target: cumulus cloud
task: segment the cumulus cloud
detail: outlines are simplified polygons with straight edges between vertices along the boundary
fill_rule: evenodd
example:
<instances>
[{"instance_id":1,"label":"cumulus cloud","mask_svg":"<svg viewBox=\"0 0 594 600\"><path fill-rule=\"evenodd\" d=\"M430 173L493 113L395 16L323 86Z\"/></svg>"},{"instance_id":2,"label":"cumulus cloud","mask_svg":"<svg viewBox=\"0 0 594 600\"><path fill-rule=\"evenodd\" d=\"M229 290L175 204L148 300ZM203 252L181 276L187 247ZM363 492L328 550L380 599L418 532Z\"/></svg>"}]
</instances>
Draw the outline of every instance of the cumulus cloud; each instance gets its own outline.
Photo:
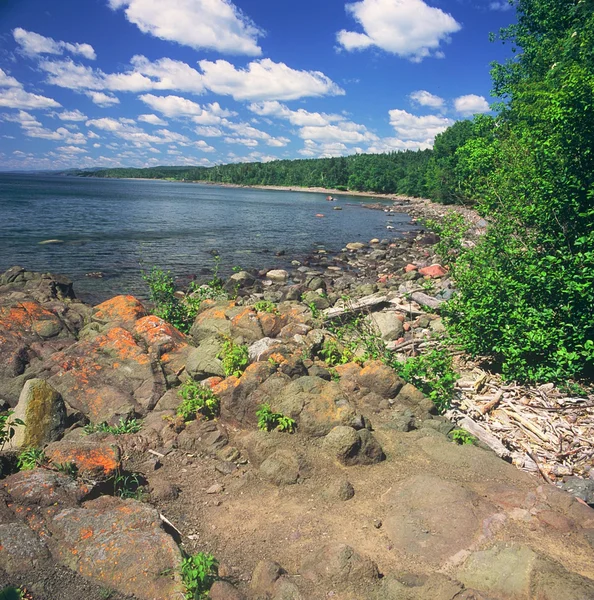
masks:
<instances>
[{"instance_id":1,"label":"cumulus cloud","mask_svg":"<svg viewBox=\"0 0 594 600\"><path fill-rule=\"evenodd\" d=\"M143 114L138 117L138 121L145 122L152 125L158 125L163 126L168 124L168 123L156 115L152 114Z\"/></svg>"},{"instance_id":2,"label":"cumulus cloud","mask_svg":"<svg viewBox=\"0 0 594 600\"><path fill-rule=\"evenodd\" d=\"M175 42L197 49L210 49L223 53L259 56L262 52L256 41L264 33L229 0L170 0L163 2L156 0L108 0L110 6L113 10L124 9L127 20L135 25L143 32L164 40Z\"/></svg>"},{"instance_id":3,"label":"cumulus cloud","mask_svg":"<svg viewBox=\"0 0 594 600\"><path fill-rule=\"evenodd\" d=\"M96 104L101 107L107 107L115 105L120 103L119 99L115 96L111 94L107 94L102 92L89 91L84 93Z\"/></svg>"},{"instance_id":4,"label":"cumulus cloud","mask_svg":"<svg viewBox=\"0 0 594 600\"><path fill-rule=\"evenodd\" d=\"M191 117L197 124L208 125L212 125L219 124L223 118L230 117L237 113L224 109L216 102L204 106L183 97L173 95L163 96L158 96L151 94L144 94L139 97L139 99L153 109L168 117L174 118L179 117Z\"/></svg>"},{"instance_id":5,"label":"cumulus cloud","mask_svg":"<svg viewBox=\"0 0 594 600\"><path fill-rule=\"evenodd\" d=\"M345 121L337 125L326 125L321 127L307 126L300 129L299 134L302 139L310 140L327 144L338 142L346 144L356 144L364 142L369 142L378 139L376 135L370 132L363 126L352 122Z\"/></svg>"},{"instance_id":6,"label":"cumulus cloud","mask_svg":"<svg viewBox=\"0 0 594 600\"><path fill-rule=\"evenodd\" d=\"M29 56L34 56L42 54L47 54L60 55L66 52L82 56L90 60L96 60L96 55L95 51L91 45L84 43L72 43L61 41L57 41L52 38L41 35L24 29L19 27L13 30L13 36L15 40L20 47L21 52Z\"/></svg>"},{"instance_id":7,"label":"cumulus cloud","mask_svg":"<svg viewBox=\"0 0 594 600\"><path fill-rule=\"evenodd\" d=\"M455 99L454 103L455 109L458 113L464 116L471 116L478 113L485 113L491 111L488 103L484 97L473 94L461 96Z\"/></svg>"},{"instance_id":8,"label":"cumulus cloud","mask_svg":"<svg viewBox=\"0 0 594 600\"><path fill-rule=\"evenodd\" d=\"M44 127L34 116L21 109L18 113L2 115L2 120L17 123L21 128L25 136L33 138L60 141L67 144L80 145L85 145L87 142L85 135L79 132L72 132L64 127L60 127L54 131Z\"/></svg>"},{"instance_id":9,"label":"cumulus cloud","mask_svg":"<svg viewBox=\"0 0 594 600\"><path fill-rule=\"evenodd\" d=\"M405 140L411 140L431 144L437 134L441 133L455 122L452 119L437 115L417 116L400 109L389 110L390 123L395 129L398 138Z\"/></svg>"},{"instance_id":10,"label":"cumulus cloud","mask_svg":"<svg viewBox=\"0 0 594 600\"><path fill-rule=\"evenodd\" d=\"M328 157L340 156L352 153L353 149L349 149L346 145L341 142L318 143L311 140L304 140L304 147L298 151L302 156L309 157L330 158Z\"/></svg>"},{"instance_id":11,"label":"cumulus cloud","mask_svg":"<svg viewBox=\"0 0 594 600\"><path fill-rule=\"evenodd\" d=\"M84 121L89 118L77 109L70 111L65 111L58 114L59 119L66 121L74 121L72 122Z\"/></svg>"},{"instance_id":12,"label":"cumulus cloud","mask_svg":"<svg viewBox=\"0 0 594 600\"><path fill-rule=\"evenodd\" d=\"M438 96L434 95L427 91L423 90L418 90L413 92L409 96L410 100L415 104L422 106L425 106L438 109L444 107L444 99Z\"/></svg>"},{"instance_id":13,"label":"cumulus cloud","mask_svg":"<svg viewBox=\"0 0 594 600\"><path fill-rule=\"evenodd\" d=\"M305 97L312 97L331 95L344 95L344 91L330 79L322 73L317 71L301 71L293 69L282 63L276 63L268 58L249 63L246 69L237 68L226 60L209 61L205 60L199 61L206 87L214 93L231 96L236 100L293 100Z\"/></svg>"},{"instance_id":14,"label":"cumulus cloud","mask_svg":"<svg viewBox=\"0 0 594 600\"><path fill-rule=\"evenodd\" d=\"M222 137L224 134L222 130L218 127L206 126L199 126L194 129L196 134L205 137Z\"/></svg>"},{"instance_id":15,"label":"cumulus cloud","mask_svg":"<svg viewBox=\"0 0 594 600\"><path fill-rule=\"evenodd\" d=\"M21 83L13 77L9 75L2 69L0 69L0 88L5 87L22 87Z\"/></svg>"},{"instance_id":16,"label":"cumulus cloud","mask_svg":"<svg viewBox=\"0 0 594 600\"><path fill-rule=\"evenodd\" d=\"M425 58L436 54L441 43L449 41L449 36L461 29L461 25L449 14L438 8L431 7L422 0L362 0L346 5L346 10L361 25L363 32L341 30L337 35L338 43L348 51L361 50L375 46L394 54L418 62Z\"/></svg>"},{"instance_id":17,"label":"cumulus cloud","mask_svg":"<svg viewBox=\"0 0 594 600\"><path fill-rule=\"evenodd\" d=\"M305 109L291 110L285 105L277 101L266 101L262 102L249 104L249 110L260 116L274 117L288 120L293 125L301 127L306 126L324 126L331 123L346 120L342 115L313 112L306 111Z\"/></svg>"},{"instance_id":18,"label":"cumulus cloud","mask_svg":"<svg viewBox=\"0 0 594 600\"><path fill-rule=\"evenodd\" d=\"M112 134L133 144L138 147L146 147L151 144L180 143L188 144L191 140L182 134L165 129L160 129L151 134L147 133L141 128L135 125L133 120L127 119L117 119L106 117L96 119L87 120L86 125Z\"/></svg>"},{"instance_id":19,"label":"cumulus cloud","mask_svg":"<svg viewBox=\"0 0 594 600\"><path fill-rule=\"evenodd\" d=\"M56 108L61 106L58 102L50 98L44 96L26 92L18 81L0 69L0 107L19 109L31 109L29 110L39 109Z\"/></svg>"},{"instance_id":20,"label":"cumulus cloud","mask_svg":"<svg viewBox=\"0 0 594 600\"><path fill-rule=\"evenodd\" d=\"M250 141L255 140L260 140L272 147L282 147L287 145L291 141L287 138L281 137L275 137L246 123L231 123L227 122L226 124L227 128L234 132L236 137L243 140L249 139Z\"/></svg>"},{"instance_id":21,"label":"cumulus cloud","mask_svg":"<svg viewBox=\"0 0 594 600\"><path fill-rule=\"evenodd\" d=\"M489 3L489 9L491 10L504 12L512 9L514 7L513 6L510 2L506 1L494 1Z\"/></svg>"}]
</instances>

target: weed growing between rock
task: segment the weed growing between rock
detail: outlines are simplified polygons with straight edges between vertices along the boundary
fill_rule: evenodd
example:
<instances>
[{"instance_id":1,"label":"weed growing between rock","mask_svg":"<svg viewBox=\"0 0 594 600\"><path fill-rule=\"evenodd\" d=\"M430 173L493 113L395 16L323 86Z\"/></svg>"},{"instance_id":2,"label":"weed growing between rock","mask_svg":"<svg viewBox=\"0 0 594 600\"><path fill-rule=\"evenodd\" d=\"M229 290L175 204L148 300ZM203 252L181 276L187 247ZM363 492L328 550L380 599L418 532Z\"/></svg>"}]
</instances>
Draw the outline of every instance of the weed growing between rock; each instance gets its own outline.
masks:
<instances>
[{"instance_id":1,"label":"weed growing between rock","mask_svg":"<svg viewBox=\"0 0 594 600\"><path fill-rule=\"evenodd\" d=\"M74 479L78 476L78 468L75 463L71 462L66 462L64 463L52 463L52 466L60 473Z\"/></svg>"},{"instance_id":2,"label":"weed growing between rock","mask_svg":"<svg viewBox=\"0 0 594 600\"><path fill-rule=\"evenodd\" d=\"M17 466L20 471L28 470L32 470L41 465L47 460L43 449L39 448L27 448L19 453L17 460Z\"/></svg>"},{"instance_id":3,"label":"weed growing between rock","mask_svg":"<svg viewBox=\"0 0 594 600\"><path fill-rule=\"evenodd\" d=\"M218 579L218 562L213 555L202 552L189 556L182 561L180 568L180 573L185 590L185 600L200 600L208 597L208 593L212 584Z\"/></svg>"},{"instance_id":4,"label":"weed growing between rock","mask_svg":"<svg viewBox=\"0 0 594 600\"><path fill-rule=\"evenodd\" d=\"M263 300L255 303L253 307L256 312L261 312L273 314L278 314L278 309L275 303L269 301Z\"/></svg>"},{"instance_id":5,"label":"weed growing between rock","mask_svg":"<svg viewBox=\"0 0 594 600\"><path fill-rule=\"evenodd\" d=\"M187 421L194 420L199 413L206 421L218 417L220 404L218 397L207 387L199 383L192 379L187 379L179 389L178 394L184 401L177 407L177 414Z\"/></svg>"},{"instance_id":6,"label":"weed growing between rock","mask_svg":"<svg viewBox=\"0 0 594 600\"><path fill-rule=\"evenodd\" d=\"M116 435L135 433L139 432L141 428L141 422L134 418L120 418L119 425L111 426L104 422L103 423L95 424L90 423L84 426L84 431L86 434L101 433L108 433Z\"/></svg>"},{"instance_id":7,"label":"weed growing between rock","mask_svg":"<svg viewBox=\"0 0 594 600\"><path fill-rule=\"evenodd\" d=\"M223 369L226 377L232 376L239 377L245 370L249 363L248 346L241 344L236 344L231 338L225 338L222 348L217 356L222 362Z\"/></svg>"},{"instance_id":8,"label":"weed growing between rock","mask_svg":"<svg viewBox=\"0 0 594 600\"><path fill-rule=\"evenodd\" d=\"M141 480L142 475L138 473L125 473L118 470L112 479L113 483L113 491L114 495L123 499L134 499L141 502L145 497L145 490Z\"/></svg>"},{"instance_id":9,"label":"weed growing between rock","mask_svg":"<svg viewBox=\"0 0 594 600\"><path fill-rule=\"evenodd\" d=\"M477 438L465 430L460 428L452 430L449 435L453 441L461 445L471 445L476 444Z\"/></svg>"},{"instance_id":10,"label":"weed growing between rock","mask_svg":"<svg viewBox=\"0 0 594 600\"><path fill-rule=\"evenodd\" d=\"M277 429L278 431L292 433L295 431L296 425L295 420L280 413L273 413L269 404L262 404L256 412L256 415L258 419L258 428L265 431L270 431L273 429Z\"/></svg>"}]
</instances>

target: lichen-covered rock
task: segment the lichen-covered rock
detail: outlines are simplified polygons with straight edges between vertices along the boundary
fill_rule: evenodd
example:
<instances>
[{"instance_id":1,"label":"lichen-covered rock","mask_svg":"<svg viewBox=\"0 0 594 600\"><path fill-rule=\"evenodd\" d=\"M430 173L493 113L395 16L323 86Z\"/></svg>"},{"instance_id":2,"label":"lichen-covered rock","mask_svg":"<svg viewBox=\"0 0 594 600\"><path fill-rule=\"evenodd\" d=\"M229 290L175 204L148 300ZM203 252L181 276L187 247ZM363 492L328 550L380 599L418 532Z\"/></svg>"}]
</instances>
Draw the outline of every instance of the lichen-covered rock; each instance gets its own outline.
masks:
<instances>
[{"instance_id":1,"label":"lichen-covered rock","mask_svg":"<svg viewBox=\"0 0 594 600\"><path fill-rule=\"evenodd\" d=\"M105 496L89 502L80 508L67 508L57 513L47 525L52 534L50 546L53 557L64 565L100 585L143 600L153 600L157 598L175 598L183 592L179 572L182 556L177 544L163 529L158 512L144 503Z\"/></svg>"},{"instance_id":2,"label":"lichen-covered rock","mask_svg":"<svg viewBox=\"0 0 594 600\"><path fill-rule=\"evenodd\" d=\"M39 448L57 440L63 435L66 423L66 408L61 396L55 389L45 381L38 379L32 379L26 382L14 412L13 418L21 419L26 425L16 427L14 436L10 442L10 448Z\"/></svg>"},{"instance_id":3,"label":"lichen-covered rock","mask_svg":"<svg viewBox=\"0 0 594 600\"><path fill-rule=\"evenodd\" d=\"M198 380L214 376L224 377L225 374L222 362L218 357L223 347L223 339L219 337L210 337L200 342L199 346L190 349L185 366L187 373L194 379Z\"/></svg>"},{"instance_id":4,"label":"lichen-covered rock","mask_svg":"<svg viewBox=\"0 0 594 600\"><path fill-rule=\"evenodd\" d=\"M146 309L142 303L134 297L129 295L119 295L108 300L96 306L93 311L92 320L102 324L108 324L118 325L127 329L133 327L138 320L148 314Z\"/></svg>"},{"instance_id":5,"label":"lichen-covered rock","mask_svg":"<svg viewBox=\"0 0 594 600\"><path fill-rule=\"evenodd\" d=\"M27 526L21 523L0 523L0 568L10 575L24 574L40 566L49 559L50 554L45 543Z\"/></svg>"},{"instance_id":6,"label":"lichen-covered rock","mask_svg":"<svg viewBox=\"0 0 594 600\"><path fill-rule=\"evenodd\" d=\"M360 372L358 378L360 386L366 388L371 392L375 392L384 398L394 398L405 383L392 369L377 359L376 361L368 361Z\"/></svg>"},{"instance_id":7,"label":"lichen-covered rock","mask_svg":"<svg viewBox=\"0 0 594 600\"><path fill-rule=\"evenodd\" d=\"M90 440L78 441L64 441L51 444L45 449L46 456L54 465L61 464L73 464L81 476L91 479L98 480L106 479L114 475L121 467L120 451L118 447L112 444Z\"/></svg>"}]
</instances>

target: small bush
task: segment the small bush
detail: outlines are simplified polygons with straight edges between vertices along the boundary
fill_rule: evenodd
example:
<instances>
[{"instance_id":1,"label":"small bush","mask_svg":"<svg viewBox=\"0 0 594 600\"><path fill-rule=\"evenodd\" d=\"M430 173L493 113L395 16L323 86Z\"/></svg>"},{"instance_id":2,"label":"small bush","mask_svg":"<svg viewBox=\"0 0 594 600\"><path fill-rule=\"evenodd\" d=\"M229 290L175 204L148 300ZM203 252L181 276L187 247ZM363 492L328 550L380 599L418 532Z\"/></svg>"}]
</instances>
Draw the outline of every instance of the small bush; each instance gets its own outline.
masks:
<instances>
[{"instance_id":1,"label":"small bush","mask_svg":"<svg viewBox=\"0 0 594 600\"><path fill-rule=\"evenodd\" d=\"M17 468L22 471L27 470L32 470L44 463L46 459L44 451L39 448L27 448L19 453L17 460Z\"/></svg>"},{"instance_id":2,"label":"small bush","mask_svg":"<svg viewBox=\"0 0 594 600\"><path fill-rule=\"evenodd\" d=\"M204 419L209 420L215 418L219 413L219 400L215 394L207 387L189 378L183 383L178 392L183 401L177 408L177 414L187 421L194 419L200 413Z\"/></svg>"},{"instance_id":3,"label":"small bush","mask_svg":"<svg viewBox=\"0 0 594 600\"><path fill-rule=\"evenodd\" d=\"M477 438L465 430L460 428L452 430L449 434L452 440L458 444L463 445L470 445L474 444L477 440Z\"/></svg>"},{"instance_id":4,"label":"small bush","mask_svg":"<svg viewBox=\"0 0 594 600\"><path fill-rule=\"evenodd\" d=\"M232 376L240 377L249 364L248 346L241 344L236 344L231 338L226 338L224 342L221 350L217 356L222 362L224 372L227 377Z\"/></svg>"},{"instance_id":5,"label":"small bush","mask_svg":"<svg viewBox=\"0 0 594 600\"><path fill-rule=\"evenodd\" d=\"M329 367L336 367L334 366L345 364L354 360L355 358L354 352L348 347L333 339L326 338L323 343L321 348L318 353L320 357Z\"/></svg>"},{"instance_id":6,"label":"small bush","mask_svg":"<svg viewBox=\"0 0 594 600\"><path fill-rule=\"evenodd\" d=\"M200 552L184 559L181 564L180 571L182 582L185 587L185 600L199 600L207 597L211 586L215 582L218 577L218 563L213 555L202 552Z\"/></svg>"},{"instance_id":7,"label":"small bush","mask_svg":"<svg viewBox=\"0 0 594 600\"><path fill-rule=\"evenodd\" d=\"M408 359L405 363L394 363L395 370L401 375L403 379L417 387L432 400L440 413L445 412L450 406L453 395L455 382L458 376L453 369L451 355L445 350L434 349L429 353Z\"/></svg>"},{"instance_id":8,"label":"small bush","mask_svg":"<svg viewBox=\"0 0 594 600\"><path fill-rule=\"evenodd\" d=\"M270 301L261 300L255 303L253 307L256 312L263 312L273 314L278 314L278 310L276 304Z\"/></svg>"},{"instance_id":9,"label":"small bush","mask_svg":"<svg viewBox=\"0 0 594 600\"><path fill-rule=\"evenodd\" d=\"M140 431L142 425L137 419L133 418L123 419L125 418L120 418L119 424L114 426L109 426L106 422L95 424L90 423L84 426L84 432L87 434L91 434L100 432L103 433L108 433L118 435L136 433Z\"/></svg>"},{"instance_id":10,"label":"small bush","mask_svg":"<svg viewBox=\"0 0 594 600\"><path fill-rule=\"evenodd\" d=\"M256 415L258 419L258 428L262 430L269 431L276 428L278 431L292 433L295 431L296 425L295 420L280 413L273 413L269 404L262 404L256 412Z\"/></svg>"}]
</instances>

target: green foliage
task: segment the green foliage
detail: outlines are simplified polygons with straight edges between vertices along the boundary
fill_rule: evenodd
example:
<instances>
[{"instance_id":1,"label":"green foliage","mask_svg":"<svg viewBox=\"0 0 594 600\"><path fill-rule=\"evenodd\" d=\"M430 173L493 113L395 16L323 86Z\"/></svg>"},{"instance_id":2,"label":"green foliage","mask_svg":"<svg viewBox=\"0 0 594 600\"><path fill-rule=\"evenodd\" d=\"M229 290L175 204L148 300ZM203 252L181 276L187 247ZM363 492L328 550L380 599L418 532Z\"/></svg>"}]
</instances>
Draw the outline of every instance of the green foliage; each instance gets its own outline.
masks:
<instances>
[{"instance_id":1,"label":"green foliage","mask_svg":"<svg viewBox=\"0 0 594 600\"><path fill-rule=\"evenodd\" d=\"M128 418L124 419L122 416L119 421L118 425L111 426L104 422L97 424L90 423L84 426L84 432L89 435L95 433L108 433L116 435L138 433L143 425L135 418Z\"/></svg>"},{"instance_id":2,"label":"green foliage","mask_svg":"<svg viewBox=\"0 0 594 600\"><path fill-rule=\"evenodd\" d=\"M177 409L177 413L186 421L195 419L199 413L204 419L209 420L213 419L218 416L219 412L220 404L218 397L214 394L210 388L199 383L192 379L187 379L179 389L178 394L183 400Z\"/></svg>"},{"instance_id":3,"label":"green foliage","mask_svg":"<svg viewBox=\"0 0 594 600\"><path fill-rule=\"evenodd\" d=\"M181 564L180 571L182 582L185 588L185 600L198 600L206 598L211 587L218 577L218 563L213 555L202 552L200 552L184 559Z\"/></svg>"},{"instance_id":4,"label":"green foliage","mask_svg":"<svg viewBox=\"0 0 594 600\"><path fill-rule=\"evenodd\" d=\"M64 463L52 463L52 465L58 472L63 474L74 479L78 476L78 468L75 463L71 462L66 462Z\"/></svg>"},{"instance_id":5,"label":"green foliage","mask_svg":"<svg viewBox=\"0 0 594 600\"><path fill-rule=\"evenodd\" d=\"M353 361L355 357L351 349L341 344L338 340L326 337L318 353L320 357L329 367L333 367Z\"/></svg>"},{"instance_id":6,"label":"green foliage","mask_svg":"<svg viewBox=\"0 0 594 600\"><path fill-rule=\"evenodd\" d=\"M477 442L477 438L465 430L460 428L456 428L451 431L449 435L453 441L460 445L472 445Z\"/></svg>"},{"instance_id":7,"label":"green foliage","mask_svg":"<svg viewBox=\"0 0 594 600\"><path fill-rule=\"evenodd\" d=\"M265 431L270 431L273 429L277 429L278 431L292 433L295 431L296 425L295 420L280 413L273 413L269 404L262 404L256 412L256 415L258 419L258 428Z\"/></svg>"},{"instance_id":8,"label":"green foliage","mask_svg":"<svg viewBox=\"0 0 594 600\"><path fill-rule=\"evenodd\" d=\"M125 473L118 470L113 479L113 485L114 495L124 499L133 499L141 501L145 498L145 491L141 481L141 474L137 473Z\"/></svg>"},{"instance_id":9,"label":"green foliage","mask_svg":"<svg viewBox=\"0 0 594 600\"><path fill-rule=\"evenodd\" d=\"M191 283L186 294L182 298L178 297L173 276L170 271L164 271L154 265L149 273L143 272L142 278L147 282L150 291L149 295L151 301L154 305L154 314L165 320L184 333L188 333L198 313L201 303L206 299L222 300L229 299L223 288L223 280L219 277L220 257L215 255L215 264L212 278L206 283L201 285L196 282Z\"/></svg>"},{"instance_id":10,"label":"green foliage","mask_svg":"<svg viewBox=\"0 0 594 600\"><path fill-rule=\"evenodd\" d=\"M428 219L426 222L427 226L439 235L440 239L434 247L434 251L441 257L443 263L450 264L463 252L463 242L469 230L469 225L462 215L450 209L439 221Z\"/></svg>"},{"instance_id":11,"label":"green foliage","mask_svg":"<svg viewBox=\"0 0 594 600\"><path fill-rule=\"evenodd\" d=\"M404 363L393 363L394 368L404 380L414 385L430 398L440 413L444 412L449 408L453 395L455 382L458 377L453 369L451 356L446 349L435 349L426 354L411 358Z\"/></svg>"},{"instance_id":12,"label":"green foliage","mask_svg":"<svg viewBox=\"0 0 594 600\"><path fill-rule=\"evenodd\" d=\"M494 130L483 141L458 149L465 172L475 174L468 181L482 214L489 218L489 228L476 247L464 253L452 270L460 294L448 305L445 316L455 338L470 354L493 356L506 378L528 381L562 381L594 373L594 155L592 144L594 133L594 15L591 1L518 0L515 4L519 22L501 31L499 37L520 50L508 63L494 65L492 73L495 91L503 100Z\"/></svg>"},{"instance_id":13,"label":"green foliage","mask_svg":"<svg viewBox=\"0 0 594 600\"><path fill-rule=\"evenodd\" d=\"M17 458L17 466L20 471L28 470L32 470L44 463L46 459L43 449L39 448L27 448L20 452Z\"/></svg>"},{"instance_id":14,"label":"green foliage","mask_svg":"<svg viewBox=\"0 0 594 600\"><path fill-rule=\"evenodd\" d=\"M15 418L11 418L15 411L10 410L0 415L0 451L4 448L5 444L11 440L15 436L17 426L24 426L25 424L21 419Z\"/></svg>"},{"instance_id":15,"label":"green foliage","mask_svg":"<svg viewBox=\"0 0 594 600\"><path fill-rule=\"evenodd\" d=\"M256 312L263 312L273 314L278 314L278 309L275 303L268 301L263 300L255 303L253 307Z\"/></svg>"},{"instance_id":16,"label":"green foliage","mask_svg":"<svg viewBox=\"0 0 594 600\"><path fill-rule=\"evenodd\" d=\"M8 586L0 590L0 600L21 600L25 597L22 588L12 586Z\"/></svg>"},{"instance_id":17,"label":"green foliage","mask_svg":"<svg viewBox=\"0 0 594 600\"><path fill-rule=\"evenodd\" d=\"M240 344L236 344L231 338L225 338L222 348L217 357L221 360L224 372L227 377L232 376L239 377L245 370L249 363L248 345Z\"/></svg>"}]
</instances>

